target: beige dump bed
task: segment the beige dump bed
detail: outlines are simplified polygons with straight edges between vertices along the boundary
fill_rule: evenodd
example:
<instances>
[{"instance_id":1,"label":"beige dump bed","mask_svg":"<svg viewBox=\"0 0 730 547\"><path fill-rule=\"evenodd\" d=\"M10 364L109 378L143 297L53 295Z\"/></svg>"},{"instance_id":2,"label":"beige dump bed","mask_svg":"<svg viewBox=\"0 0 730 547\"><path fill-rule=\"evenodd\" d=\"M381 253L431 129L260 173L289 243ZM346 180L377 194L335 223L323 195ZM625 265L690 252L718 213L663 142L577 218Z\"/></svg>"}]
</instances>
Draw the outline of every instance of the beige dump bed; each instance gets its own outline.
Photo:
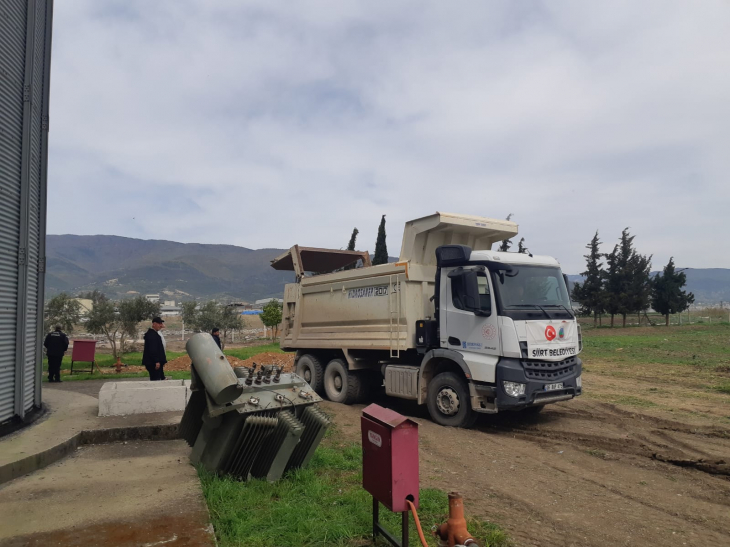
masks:
<instances>
[{"instance_id":1,"label":"beige dump bed","mask_svg":"<svg viewBox=\"0 0 730 547\"><path fill-rule=\"evenodd\" d=\"M448 244L464 244L475 250L489 250L492 244L517 234L517 225L512 222L465 215L438 213L406 223L399 262L369 267L368 253L307 248L295 246L272 262L272 268L296 271L298 281L285 287L281 345L283 349L369 349L388 350L392 356L415 346L415 322L434 315L432 300L436 269L435 251L438 246ZM306 272L321 272L331 265L340 268L362 259L364 267L307 277Z\"/></svg>"}]
</instances>

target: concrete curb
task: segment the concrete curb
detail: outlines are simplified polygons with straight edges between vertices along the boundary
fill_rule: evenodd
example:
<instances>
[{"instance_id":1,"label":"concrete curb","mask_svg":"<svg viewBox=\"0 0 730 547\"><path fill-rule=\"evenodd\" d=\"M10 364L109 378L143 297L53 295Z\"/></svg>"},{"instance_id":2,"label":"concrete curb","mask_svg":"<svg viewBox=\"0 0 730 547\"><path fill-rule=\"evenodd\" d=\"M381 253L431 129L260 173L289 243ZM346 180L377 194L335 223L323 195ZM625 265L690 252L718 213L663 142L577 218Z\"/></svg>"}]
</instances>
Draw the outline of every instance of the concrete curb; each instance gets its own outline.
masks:
<instances>
[{"instance_id":1,"label":"concrete curb","mask_svg":"<svg viewBox=\"0 0 730 547\"><path fill-rule=\"evenodd\" d=\"M93 430L83 430L53 447L10 463L0 467L0 485L19 477L33 472L48 466L64 458L81 446L92 444L105 444L124 441L137 440L174 440L179 438L178 424L134 426Z\"/></svg>"}]
</instances>

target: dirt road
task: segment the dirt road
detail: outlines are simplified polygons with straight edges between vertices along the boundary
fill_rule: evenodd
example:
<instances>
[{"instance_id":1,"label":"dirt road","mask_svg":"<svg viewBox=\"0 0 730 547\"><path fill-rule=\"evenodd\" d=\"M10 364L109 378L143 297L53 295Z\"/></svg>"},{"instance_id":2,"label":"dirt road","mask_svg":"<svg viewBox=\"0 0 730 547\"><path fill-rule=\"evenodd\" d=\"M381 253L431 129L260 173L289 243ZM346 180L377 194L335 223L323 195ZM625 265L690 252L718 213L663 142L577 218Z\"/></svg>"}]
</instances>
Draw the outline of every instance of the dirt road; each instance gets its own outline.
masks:
<instances>
[{"instance_id":1,"label":"dirt road","mask_svg":"<svg viewBox=\"0 0 730 547\"><path fill-rule=\"evenodd\" d=\"M730 546L730 428L711 420L677 419L669 412L665 416L584 398L549 406L539 415L526 418L516 414L483 416L474 431L441 427L429 421L424 408L386 397L380 402L420 422L420 473L422 486L459 491L464 495L467 513L497 522L505 528L518 546ZM323 406L336 416L335 422L348 437L359 442L361 405L347 406L326 402Z\"/></svg>"}]
</instances>

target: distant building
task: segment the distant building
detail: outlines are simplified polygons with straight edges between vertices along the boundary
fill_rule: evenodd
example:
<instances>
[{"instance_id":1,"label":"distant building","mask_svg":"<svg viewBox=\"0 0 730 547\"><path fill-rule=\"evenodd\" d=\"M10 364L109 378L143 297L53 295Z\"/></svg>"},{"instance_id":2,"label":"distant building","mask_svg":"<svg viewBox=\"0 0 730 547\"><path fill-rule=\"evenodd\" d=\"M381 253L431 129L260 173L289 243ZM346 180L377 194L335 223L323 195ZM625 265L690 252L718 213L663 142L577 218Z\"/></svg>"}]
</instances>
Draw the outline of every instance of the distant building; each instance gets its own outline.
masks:
<instances>
[{"instance_id":1,"label":"distant building","mask_svg":"<svg viewBox=\"0 0 730 547\"><path fill-rule=\"evenodd\" d=\"M145 294L145 299L151 302L159 302L160 300L160 295L158 294L147 294L146 296Z\"/></svg>"},{"instance_id":2,"label":"distant building","mask_svg":"<svg viewBox=\"0 0 730 547\"><path fill-rule=\"evenodd\" d=\"M163 304L165 306L171 307L175 307L175 300L165 300Z\"/></svg>"},{"instance_id":3,"label":"distant building","mask_svg":"<svg viewBox=\"0 0 730 547\"><path fill-rule=\"evenodd\" d=\"M181 315L182 310L181 307L175 306L171 306L163 305L160 309L160 313L162 317L169 316L176 316Z\"/></svg>"},{"instance_id":4,"label":"distant building","mask_svg":"<svg viewBox=\"0 0 730 547\"><path fill-rule=\"evenodd\" d=\"M93 309L93 301L90 299L78 298L74 298L80 305L80 314L82 317L88 315Z\"/></svg>"}]
</instances>

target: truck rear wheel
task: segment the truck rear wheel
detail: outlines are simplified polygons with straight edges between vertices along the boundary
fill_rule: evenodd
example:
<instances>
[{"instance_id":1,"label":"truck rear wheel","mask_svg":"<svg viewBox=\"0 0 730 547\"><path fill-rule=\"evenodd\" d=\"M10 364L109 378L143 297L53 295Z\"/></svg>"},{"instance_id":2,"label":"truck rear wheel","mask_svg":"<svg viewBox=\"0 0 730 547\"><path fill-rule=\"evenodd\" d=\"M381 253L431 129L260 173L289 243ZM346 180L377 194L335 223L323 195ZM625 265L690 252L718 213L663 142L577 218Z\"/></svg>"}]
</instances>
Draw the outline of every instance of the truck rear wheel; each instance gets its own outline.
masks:
<instances>
[{"instance_id":1,"label":"truck rear wheel","mask_svg":"<svg viewBox=\"0 0 730 547\"><path fill-rule=\"evenodd\" d=\"M365 384L364 380L358 372L348 370L347 364L341 359L334 359L328 363L324 373L324 390L327 396L331 401L346 404L352 404L358 402L364 398L365 392Z\"/></svg>"},{"instance_id":2,"label":"truck rear wheel","mask_svg":"<svg viewBox=\"0 0 730 547\"><path fill-rule=\"evenodd\" d=\"M443 372L432 379L428 385L427 406L432 420L441 425L455 427L471 427L476 421L476 413L472 410L466 382L456 374L452 372Z\"/></svg>"},{"instance_id":3,"label":"truck rear wheel","mask_svg":"<svg viewBox=\"0 0 730 547\"><path fill-rule=\"evenodd\" d=\"M296 373L304 379L312 388L316 392L320 394L323 393L323 385L324 369L318 358L311 354L305 354L298 359L296 367Z\"/></svg>"}]
</instances>

